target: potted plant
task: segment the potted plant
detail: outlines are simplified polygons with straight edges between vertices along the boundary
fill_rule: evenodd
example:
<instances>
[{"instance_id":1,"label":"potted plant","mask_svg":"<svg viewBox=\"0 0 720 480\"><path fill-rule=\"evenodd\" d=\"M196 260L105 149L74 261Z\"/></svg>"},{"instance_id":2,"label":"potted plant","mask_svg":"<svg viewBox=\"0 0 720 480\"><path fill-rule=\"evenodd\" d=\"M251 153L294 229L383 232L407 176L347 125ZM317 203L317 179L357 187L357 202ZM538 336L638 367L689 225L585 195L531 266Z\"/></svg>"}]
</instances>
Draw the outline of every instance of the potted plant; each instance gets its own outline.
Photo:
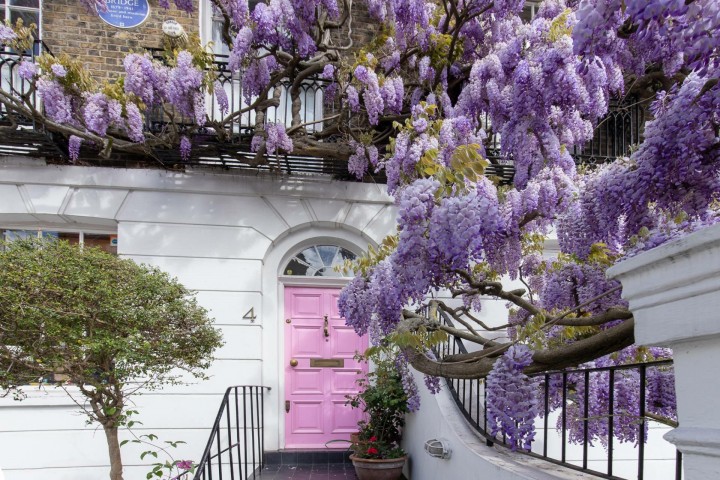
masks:
<instances>
[{"instance_id":1,"label":"potted plant","mask_svg":"<svg viewBox=\"0 0 720 480\"><path fill-rule=\"evenodd\" d=\"M359 480L397 480L401 478L403 467L407 459L407 455L400 446L402 430L405 415L408 411L407 398L400 375L395 367L392 357L373 346L365 353L364 360L371 359L375 367L366 377L358 380L362 391L349 399L349 404L354 408L362 408L366 418L358 423L359 431L351 447L354 453L350 456Z\"/></svg>"}]
</instances>

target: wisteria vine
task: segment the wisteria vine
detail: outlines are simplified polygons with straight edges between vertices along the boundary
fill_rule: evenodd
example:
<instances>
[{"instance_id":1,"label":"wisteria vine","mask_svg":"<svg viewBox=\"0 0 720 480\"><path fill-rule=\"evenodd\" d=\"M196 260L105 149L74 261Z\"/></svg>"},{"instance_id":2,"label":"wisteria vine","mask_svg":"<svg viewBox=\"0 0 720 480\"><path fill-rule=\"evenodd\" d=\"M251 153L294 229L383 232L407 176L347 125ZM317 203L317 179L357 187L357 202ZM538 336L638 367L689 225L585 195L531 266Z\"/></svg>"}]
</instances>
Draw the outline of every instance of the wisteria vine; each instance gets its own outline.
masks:
<instances>
[{"instance_id":1,"label":"wisteria vine","mask_svg":"<svg viewBox=\"0 0 720 480\"><path fill-rule=\"evenodd\" d=\"M0 102L13 114L33 119L67 138L69 159L76 160L89 150L108 156L113 150L152 154L155 149L176 148L184 160L192 158L196 135L216 135L219 141L234 139L255 156L255 165L288 153L345 160L353 176L384 175L397 207L397 233L358 262L355 277L342 292L339 306L349 325L377 342L391 334L406 350L399 363L413 408L418 397L407 364L428 375L428 387L437 391L437 377L488 378L495 427L509 435L514 446L527 449L537 411L528 374L582 364L608 366L668 357L671 352L633 347L633 319L616 283L606 280L604 270L624 258L717 222L720 192L720 2L710 0L543 0L532 18L523 13L523 0L265 0L212 0L216 13L224 19L223 37L231 49L227 66L243 87L244 99L231 105L207 48L193 43L166 53L162 60L138 51L125 57L123 75L101 85L71 58L40 56L35 64L26 59L16 68L27 89L0 92ZM649 114L640 143L629 148L627 156L594 168L578 167L570 152L588 143L604 120L613 98L636 101ZM648 370L648 412L671 420L675 408L670 369ZM304 124L302 86L313 78L326 83L325 100L333 103L322 119ZM440 360L427 353L439 340L435 332L460 336L483 347L476 352ZM487 297L504 300L510 307L506 338L479 318L478 311ZM590 390L590 415L606 416L606 378L600 374ZM617 411L630 404L639 379L623 374L616 382ZM352 33L360 7L373 18L373 39L362 45ZM2 25L0 42L18 47L28 39L28 27ZM511 186L488 174L491 164L513 163L515 172ZM161 111L170 126L160 135L145 129L150 111ZM551 261L540 256L544 239L556 233L561 254ZM268 113L284 97L291 114L286 123L275 121ZM253 119L252 134L238 138L232 123L243 115ZM622 440L638 441L622 418L612 433ZM462 328L451 328L439 322L430 304ZM209 119L207 99L213 98L223 118ZM457 301L452 306L429 298L446 291ZM91 10L104 8L104 0L80 0ZM175 8L191 13L192 1L174 0ZM37 91L45 111L36 110L28 98ZM603 421L598 421L591 438L602 439ZM578 395L586 388L581 380L570 378ZM628 423L637 413L626 408Z\"/></svg>"}]
</instances>

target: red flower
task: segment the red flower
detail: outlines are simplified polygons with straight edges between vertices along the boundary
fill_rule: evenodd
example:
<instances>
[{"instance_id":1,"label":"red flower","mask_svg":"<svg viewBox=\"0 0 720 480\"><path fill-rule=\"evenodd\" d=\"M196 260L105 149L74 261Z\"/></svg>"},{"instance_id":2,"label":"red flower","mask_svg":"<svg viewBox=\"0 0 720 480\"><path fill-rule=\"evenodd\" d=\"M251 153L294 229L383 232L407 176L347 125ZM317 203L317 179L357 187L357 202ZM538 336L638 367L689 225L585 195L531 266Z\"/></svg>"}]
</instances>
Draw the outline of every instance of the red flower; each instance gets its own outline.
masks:
<instances>
[{"instance_id":1,"label":"red flower","mask_svg":"<svg viewBox=\"0 0 720 480\"><path fill-rule=\"evenodd\" d=\"M375 436L373 436L369 438L370 443L371 442L375 442L377 441L377 437Z\"/></svg>"},{"instance_id":2,"label":"red flower","mask_svg":"<svg viewBox=\"0 0 720 480\"><path fill-rule=\"evenodd\" d=\"M374 447L370 447L367 451L367 453L371 455L375 455L379 453L379 451Z\"/></svg>"}]
</instances>

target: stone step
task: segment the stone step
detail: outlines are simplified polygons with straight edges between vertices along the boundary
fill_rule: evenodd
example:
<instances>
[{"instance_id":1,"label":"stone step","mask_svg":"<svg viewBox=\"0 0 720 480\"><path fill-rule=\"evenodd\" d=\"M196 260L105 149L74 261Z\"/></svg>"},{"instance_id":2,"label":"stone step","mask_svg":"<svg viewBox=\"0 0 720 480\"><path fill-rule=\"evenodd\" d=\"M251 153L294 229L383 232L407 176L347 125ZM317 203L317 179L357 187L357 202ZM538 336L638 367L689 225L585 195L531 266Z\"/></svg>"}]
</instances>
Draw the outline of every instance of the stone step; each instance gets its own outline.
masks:
<instances>
[{"instance_id":1,"label":"stone step","mask_svg":"<svg viewBox=\"0 0 720 480\"><path fill-rule=\"evenodd\" d=\"M348 450L330 450L326 449L308 450L296 450L286 449L288 450L270 451L264 453L264 465L318 465L341 464L351 464L349 457L352 452Z\"/></svg>"}]
</instances>

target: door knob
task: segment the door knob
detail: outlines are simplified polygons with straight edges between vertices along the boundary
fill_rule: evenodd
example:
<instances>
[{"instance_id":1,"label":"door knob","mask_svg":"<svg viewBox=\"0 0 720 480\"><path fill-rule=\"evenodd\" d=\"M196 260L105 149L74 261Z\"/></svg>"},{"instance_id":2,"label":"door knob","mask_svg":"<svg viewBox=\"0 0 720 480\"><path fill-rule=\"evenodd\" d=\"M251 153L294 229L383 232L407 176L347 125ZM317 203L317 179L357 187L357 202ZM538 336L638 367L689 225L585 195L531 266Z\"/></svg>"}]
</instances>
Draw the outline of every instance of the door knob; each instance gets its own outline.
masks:
<instances>
[{"instance_id":1,"label":"door knob","mask_svg":"<svg viewBox=\"0 0 720 480\"><path fill-rule=\"evenodd\" d=\"M298 364L298 360L294 359L291 359L290 362L289 361L291 367L296 367Z\"/></svg>"}]
</instances>

